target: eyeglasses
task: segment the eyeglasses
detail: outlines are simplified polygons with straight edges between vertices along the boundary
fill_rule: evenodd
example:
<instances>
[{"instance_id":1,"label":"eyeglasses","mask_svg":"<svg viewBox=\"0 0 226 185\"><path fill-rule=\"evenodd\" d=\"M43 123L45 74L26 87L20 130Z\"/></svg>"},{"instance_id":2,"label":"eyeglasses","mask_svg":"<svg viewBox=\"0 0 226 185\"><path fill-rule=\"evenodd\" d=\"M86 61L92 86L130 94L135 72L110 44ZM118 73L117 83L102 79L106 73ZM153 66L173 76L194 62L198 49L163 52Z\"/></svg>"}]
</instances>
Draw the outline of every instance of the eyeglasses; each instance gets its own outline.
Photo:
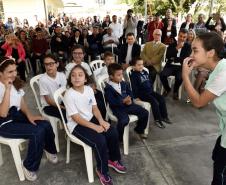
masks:
<instances>
[{"instance_id":1,"label":"eyeglasses","mask_svg":"<svg viewBox=\"0 0 226 185\"><path fill-rule=\"evenodd\" d=\"M73 52L73 55L83 55L83 52Z\"/></svg>"},{"instance_id":2,"label":"eyeglasses","mask_svg":"<svg viewBox=\"0 0 226 185\"><path fill-rule=\"evenodd\" d=\"M51 67L57 62L51 62L49 63L44 63L44 64L47 68L48 66Z\"/></svg>"}]
</instances>

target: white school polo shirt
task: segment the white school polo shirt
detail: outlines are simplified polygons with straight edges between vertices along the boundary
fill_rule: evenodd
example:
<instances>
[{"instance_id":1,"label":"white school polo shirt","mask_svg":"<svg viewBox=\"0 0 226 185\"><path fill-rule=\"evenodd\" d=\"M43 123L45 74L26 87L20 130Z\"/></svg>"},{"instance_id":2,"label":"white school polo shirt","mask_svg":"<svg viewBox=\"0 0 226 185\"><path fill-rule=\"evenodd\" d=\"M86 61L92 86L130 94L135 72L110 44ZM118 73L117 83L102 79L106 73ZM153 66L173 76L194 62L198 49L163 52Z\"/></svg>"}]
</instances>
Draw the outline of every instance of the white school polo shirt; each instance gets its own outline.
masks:
<instances>
[{"instance_id":1,"label":"white school polo shirt","mask_svg":"<svg viewBox=\"0 0 226 185\"><path fill-rule=\"evenodd\" d=\"M67 64L65 68L66 68L66 73L65 71L66 77L67 79L72 69L76 64L77 63L72 62L68 64ZM91 76L92 74L90 67L87 63L83 62L81 62L81 66L85 69L88 75Z\"/></svg>"},{"instance_id":2,"label":"white school polo shirt","mask_svg":"<svg viewBox=\"0 0 226 185\"><path fill-rule=\"evenodd\" d=\"M51 77L46 73L43 74L39 81L40 93L41 99L41 103L43 107L49 105L46 101L44 97L46 95L48 95L53 101L54 99L53 94L54 96L55 91L61 87L66 87L66 85L67 83L65 74L61 72L57 72L56 77L54 78Z\"/></svg>"},{"instance_id":3,"label":"white school polo shirt","mask_svg":"<svg viewBox=\"0 0 226 185\"><path fill-rule=\"evenodd\" d=\"M96 105L96 102L93 90L92 88L88 86L84 86L84 91L85 92L81 93L71 88L67 90L64 96L64 100L63 101L66 109L67 117L67 126L70 132L72 133L74 129L78 123L77 123L73 120L71 116L77 114L78 114L84 119L88 121L90 121L93 116L92 109L93 105Z\"/></svg>"},{"instance_id":4,"label":"white school polo shirt","mask_svg":"<svg viewBox=\"0 0 226 185\"><path fill-rule=\"evenodd\" d=\"M23 90L21 89L17 91L15 87L13 86L12 85L10 92L10 109L13 106L17 107L18 110L20 110L21 102L21 100L24 95L25 94ZM5 86L1 81L0 83L0 103L2 103L5 92Z\"/></svg>"}]
</instances>

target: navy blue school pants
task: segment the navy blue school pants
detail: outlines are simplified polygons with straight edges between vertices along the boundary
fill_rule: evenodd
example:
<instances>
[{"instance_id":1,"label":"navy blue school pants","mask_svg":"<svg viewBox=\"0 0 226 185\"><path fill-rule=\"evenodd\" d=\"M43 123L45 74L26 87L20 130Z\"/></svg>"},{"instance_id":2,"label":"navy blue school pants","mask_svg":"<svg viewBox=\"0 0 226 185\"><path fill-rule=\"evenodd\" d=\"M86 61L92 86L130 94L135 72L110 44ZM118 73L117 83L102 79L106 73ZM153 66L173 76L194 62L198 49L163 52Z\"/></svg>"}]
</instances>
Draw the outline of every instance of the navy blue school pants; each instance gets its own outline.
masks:
<instances>
[{"instance_id":1,"label":"navy blue school pants","mask_svg":"<svg viewBox=\"0 0 226 185\"><path fill-rule=\"evenodd\" d=\"M51 116L55 117L61 120L61 116L59 111L57 107L51 106L45 106L43 109L44 113L50 116ZM61 110L65 120L65 122L67 122L66 113L66 109L61 108Z\"/></svg>"},{"instance_id":2,"label":"navy blue school pants","mask_svg":"<svg viewBox=\"0 0 226 185\"><path fill-rule=\"evenodd\" d=\"M23 164L27 170L32 171L37 171L39 167L41 161L42 155L44 150L52 154L56 154L57 153L54 139L55 135L54 134L51 126L49 122L44 120L40 120L36 121L36 125L34 125L27 120L25 119L24 121L20 120L21 121L13 121L5 124L0 125L0 136L2 136L8 138L28 139L29 141L28 149L27 151L27 155L23 163Z\"/></svg>"},{"instance_id":3,"label":"navy blue school pants","mask_svg":"<svg viewBox=\"0 0 226 185\"><path fill-rule=\"evenodd\" d=\"M95 155L97 163L97 168L102 174L107 175L108 173L108 160L114 161L118 161L122 159L121 158L118 139L118 135L117 130L113 127L111 125L107 132L99 133L98 134L95 130L79 125L77 125L73 131L72 134L74 135L88 145L91 146L95 153ZM98 120L94 117L89 121L95 124L99 125L99 124Z\"/></svg>"},{"instance_id":4,"label":"navy blue school pants","mask_svg":"<svg viewBox=\"0 0 226 185\"><path fill-rule=\"evenodd\" d=\"M158 120L161 121L163 119L168 118L167 107L166 108L165 98L161 95L155 92L148 94L142 97L138 97L143 101L145 101L151 103L151 107L154 119L154 120Z\"/></svg>"},{"instance_id":5,"label":"navy blue school pants","mask_svg":"<svg viewBox=\"0 0 226 185\"><path fill-rule=\"evenodd\" d=\"M129 115L136 115L138 118L137 124L134 130L139 134L143 134L145 129L147 125L149 113L147 110L140 106L133 103L131 105L127 106L123 109L119 109L112 110L114 115L117 117L118 121L117 125L117 129L119 134L119 141L122 141L123 137L124 129L127 124L128 126L129 120Z\"/></svg>"}]
</instances>

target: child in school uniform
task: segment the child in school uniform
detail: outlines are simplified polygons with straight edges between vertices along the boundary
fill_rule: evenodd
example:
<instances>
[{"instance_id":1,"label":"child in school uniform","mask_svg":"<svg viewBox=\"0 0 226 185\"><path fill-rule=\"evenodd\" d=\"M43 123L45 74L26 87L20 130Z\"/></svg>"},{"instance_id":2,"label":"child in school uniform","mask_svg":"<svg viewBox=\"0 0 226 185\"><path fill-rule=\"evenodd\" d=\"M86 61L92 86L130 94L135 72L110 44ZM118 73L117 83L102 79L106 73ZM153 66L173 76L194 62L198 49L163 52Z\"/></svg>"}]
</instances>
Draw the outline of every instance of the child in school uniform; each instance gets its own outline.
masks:
<instances>
[{"instance_id":1,"label":"child in school uniform","mask_svg":"<svg viewBox=\"0 0 226 185\"><path fill-rule=\"evenodd\" d=\"M118 135L116 129L103 119L98 108L94 95L94 91L91 87L86 85L89 81L89 77L84 68L80 65L76 65L71 71L69 75L68 82L68 86L70 87L66 92L64 96L64 104L66 108L68 122L67 123L68 128L71 133L80 139L85 143L93 148L95 155L97 163L97 167L96 171L100 181L104 185L113 185L112 179L108 173L108 166L120 173L125 173L126 169L121 162L121 157L119 148Z\"/></svg>"},{"instance_id":2,"label":"child in school uniform","mask_svg":"<svg viewBox=\"0 0 226 185\"><path fill-rule=\"evenodd\" d=\"M134 58L131 62L132 67L133 65L133 69L131 72L130 77L132 89L134 97L138 99L139 100L146 101L151 103L151 107L155 122L156 125L161 128L165 128L165 126L162 122L162 121L169 124L173 123L169 120L165 100L163 96L153 91L153 85L149 77L149 76L148 72L143 69L144 67L143 61L139 56L138 58Z\"/></svg>"},{"instance_id":3,"label":"child in school uniform","mask_svg":"<svg viewBox=\"0 0 226 185\"><path fill-rule=\"evenodd\" d=\"M109 51L106 51L104 54L104 60L105 66L96 72L95 70L94 73L95 77L98 81L98 77L99 78L104 75L108 75L108 69L107 69L110 64L115 63L114 55Z\"/></svg>"},{"instance_id":4,"label":"child in school uniform","mask_svg":"<svg viewBox=\"0 0 226 185\"><path fill-rule=\"evenodd\" d=\"M7 138L24 139L29 140L27 154L22 164L23 171L26 179L30 181L35 181L37 177L36 171L38 171L41 161L44 150L48 160L53 163L57 163L58 161L56 148L54 140L54 134L50 123L40 116L36 116L31 113L28 108L24 99L24 92L22 89L23 84L22 84L20 79L17 77L16 62L12 59L6 57L0 58L0 136Z\"/></svg>"},{"instance_id":5,"label":"child in school uniform","mask_svg":"<svg viewBox=\"0 0 226 185\"><path fill-rule=\"evenodd\" d=\"M119 135L119 140L122 141L125 126L129 123L129 114L135 115L138 116L137 126L135 127L134 131L142 138L146 139L148 137L147 136L144 132L145 129L147 125L148 119L148 115L149 115L148 111L141 107L141 106L134 104L131 90L129 88L128 84L122 80L123 78L123 70L121 65L115 63L108 65L108 73L110 78L108 83L105 88L105 96L108 103L113 113L117 118L118 120L117 127Z\"/></svg>"},{"instance_id":6,"label":"child in school uniform","mask_svg":"<svg viewBox=\"0 0 226 185\"><path fill-rule=\"evenodd\" d=\"M66 87L67 82L65 74L62 72L58 72L57 70L59 66L59 63L53 54L49 54L44 57L44 65L46 72L41 77L39 81L40 94L41 98L41 103L43 107L43 111L48 115L61 119L61 116L59 112L56 104L53 97L54 96L54 92L61 87ZM65 108L62 104L61 106L63 115L66 119L66 112Z\"/></svg>"}]
</instances>

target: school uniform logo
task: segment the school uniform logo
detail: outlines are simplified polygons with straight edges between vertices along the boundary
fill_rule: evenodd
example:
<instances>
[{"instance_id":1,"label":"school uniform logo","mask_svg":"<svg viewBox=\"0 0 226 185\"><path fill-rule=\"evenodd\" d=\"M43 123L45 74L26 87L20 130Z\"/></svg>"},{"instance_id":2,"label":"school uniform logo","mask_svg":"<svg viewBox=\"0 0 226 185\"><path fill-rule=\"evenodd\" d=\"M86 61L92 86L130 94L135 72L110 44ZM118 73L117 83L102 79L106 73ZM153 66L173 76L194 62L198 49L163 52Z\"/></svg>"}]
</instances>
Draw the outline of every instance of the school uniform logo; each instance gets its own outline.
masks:
<instances>
[{"instance_id":1,"label":"school uniform logo","mask_svg":"<svg viewBox=\"0 0 226 185\"><path fill-rule=\"evenodd\" d=\"M93 101L92 103L92 99L90 99L88 104L91 105L92 105Z\"/></svg>"}]
</instances>

